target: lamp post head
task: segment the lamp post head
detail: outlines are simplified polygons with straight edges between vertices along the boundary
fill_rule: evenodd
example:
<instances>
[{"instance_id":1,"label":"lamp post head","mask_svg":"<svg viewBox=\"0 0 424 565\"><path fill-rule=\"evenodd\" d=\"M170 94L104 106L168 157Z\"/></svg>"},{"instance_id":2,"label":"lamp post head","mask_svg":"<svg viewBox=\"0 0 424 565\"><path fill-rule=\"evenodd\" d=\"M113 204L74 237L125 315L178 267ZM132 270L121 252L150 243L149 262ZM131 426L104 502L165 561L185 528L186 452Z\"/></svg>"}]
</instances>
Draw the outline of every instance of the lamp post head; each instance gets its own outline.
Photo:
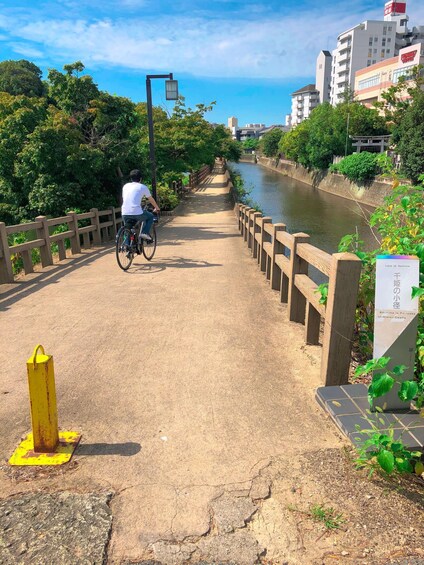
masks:
<instances>
[{"instance_id":1,"label":"lamp post head","mask_svg":"<svg viewBox=\"0 0 424 565\"><path fill-rule=\"evenodd\" d=\"M166 93L166 100L178 100L178 81L174 80L167 80L165 81Z\"/></svg>"}]
</instances>

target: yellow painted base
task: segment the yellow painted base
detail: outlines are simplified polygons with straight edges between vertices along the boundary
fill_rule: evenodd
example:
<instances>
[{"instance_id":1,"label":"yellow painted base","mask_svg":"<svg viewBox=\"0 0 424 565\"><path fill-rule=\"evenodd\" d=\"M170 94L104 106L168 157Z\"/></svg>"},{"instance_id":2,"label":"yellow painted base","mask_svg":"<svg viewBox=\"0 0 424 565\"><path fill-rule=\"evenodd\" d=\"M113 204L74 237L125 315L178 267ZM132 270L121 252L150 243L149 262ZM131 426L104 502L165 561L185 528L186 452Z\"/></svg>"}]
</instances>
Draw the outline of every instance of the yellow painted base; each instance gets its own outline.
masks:
<instances>
[{"instance_id":1,"label":"yellow painted base","mask_svg":"<svg viewBox=\"0 0 424 565\"><path fill-rule=\"evenodd\" d=\"M33 441L33 434L29 433L25 439L19 445L9 460L9 465L20 466L37 466L60 465L69 462L81 438L80 433L67 431L68 432L59 432L59 443L54 453L37 453L33 451L34 444Z\"/></svg>"}]
</instances>

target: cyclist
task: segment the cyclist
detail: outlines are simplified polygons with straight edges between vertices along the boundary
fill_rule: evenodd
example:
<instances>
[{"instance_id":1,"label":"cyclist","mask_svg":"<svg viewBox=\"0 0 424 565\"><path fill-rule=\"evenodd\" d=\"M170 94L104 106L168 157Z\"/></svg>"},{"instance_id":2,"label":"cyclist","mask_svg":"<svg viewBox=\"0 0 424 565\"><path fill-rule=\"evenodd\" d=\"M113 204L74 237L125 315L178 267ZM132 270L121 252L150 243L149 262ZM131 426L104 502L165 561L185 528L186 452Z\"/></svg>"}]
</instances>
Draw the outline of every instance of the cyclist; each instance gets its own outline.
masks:
<instances>
[{"instance_id":1,"label":"cyclist","mask_svg":"<svg viewBox=\"0 0 424 565\"><path fill-rule=\"evenodd\" d=\"M147 243L151 243L150 231L153 223L154 215L150 212L142 208L141 203L143 196L152 204L155 213L160 211L158 204L152 196L147 186L141 183L141 173L138 169L134 169L129 174L130 181L123 186L122 193L123 204L122 202L121 212L123 223L129 227L133 227L138 222L144 221L140 238L144 239Z\"/></svg>"}]
</instances>

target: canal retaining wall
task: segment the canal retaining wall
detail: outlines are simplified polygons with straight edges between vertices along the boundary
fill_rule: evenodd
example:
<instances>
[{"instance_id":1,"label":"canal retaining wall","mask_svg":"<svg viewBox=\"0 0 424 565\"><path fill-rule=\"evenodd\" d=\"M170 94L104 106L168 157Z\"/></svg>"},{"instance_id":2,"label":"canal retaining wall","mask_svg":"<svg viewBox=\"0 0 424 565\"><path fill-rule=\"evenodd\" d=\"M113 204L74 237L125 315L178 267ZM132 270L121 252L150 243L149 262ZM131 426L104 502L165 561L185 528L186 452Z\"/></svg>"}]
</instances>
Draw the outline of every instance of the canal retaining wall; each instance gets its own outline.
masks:
<instances>
[{"instance_id":1,"label":"canal retaining wall","mask_svg":"<svg viewBox=\"0 0 424 565\"><path fill-rule=\"evenodd\" d=\"M263 166L307 184L317 189L373 207L377 207L383 204L384 198L390 194L392 190L392 182L388 180L379 180L372 183L360 185L350 181L342 175L323 171L310 172L300 165L290 161L272 159L261 156L257 156L257 162Z\"/></svg>"}]
</instances>

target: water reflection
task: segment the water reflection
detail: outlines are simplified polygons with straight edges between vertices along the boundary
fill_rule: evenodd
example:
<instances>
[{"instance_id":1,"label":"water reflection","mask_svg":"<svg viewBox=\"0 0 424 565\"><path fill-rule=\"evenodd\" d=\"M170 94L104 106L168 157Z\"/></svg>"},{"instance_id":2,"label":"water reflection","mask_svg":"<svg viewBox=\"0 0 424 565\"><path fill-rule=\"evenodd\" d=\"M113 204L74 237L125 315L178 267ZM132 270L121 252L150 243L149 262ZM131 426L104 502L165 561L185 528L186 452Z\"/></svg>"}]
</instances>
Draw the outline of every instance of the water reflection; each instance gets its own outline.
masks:
<instances>
[{"instance_id":1,"label":"water reflection","mask_svg":"<svg viewBox=\"0 0 424 565\"><path fill-rule=\"evenodd\" d=\"M281 222L286 223L289 233L304 232L310 235L312 244L330 253L337 252L338 244L343 236L357 231L368 249L375 247L375 240L367 223L367 219L372 209L343 198L329 194L261 166L248 163L232 164L232 168L238 170L244 179L245 187L251 190L250 197L259 204L265 215L272 217L274 223Z\"/></svg>"}]
</instances>

